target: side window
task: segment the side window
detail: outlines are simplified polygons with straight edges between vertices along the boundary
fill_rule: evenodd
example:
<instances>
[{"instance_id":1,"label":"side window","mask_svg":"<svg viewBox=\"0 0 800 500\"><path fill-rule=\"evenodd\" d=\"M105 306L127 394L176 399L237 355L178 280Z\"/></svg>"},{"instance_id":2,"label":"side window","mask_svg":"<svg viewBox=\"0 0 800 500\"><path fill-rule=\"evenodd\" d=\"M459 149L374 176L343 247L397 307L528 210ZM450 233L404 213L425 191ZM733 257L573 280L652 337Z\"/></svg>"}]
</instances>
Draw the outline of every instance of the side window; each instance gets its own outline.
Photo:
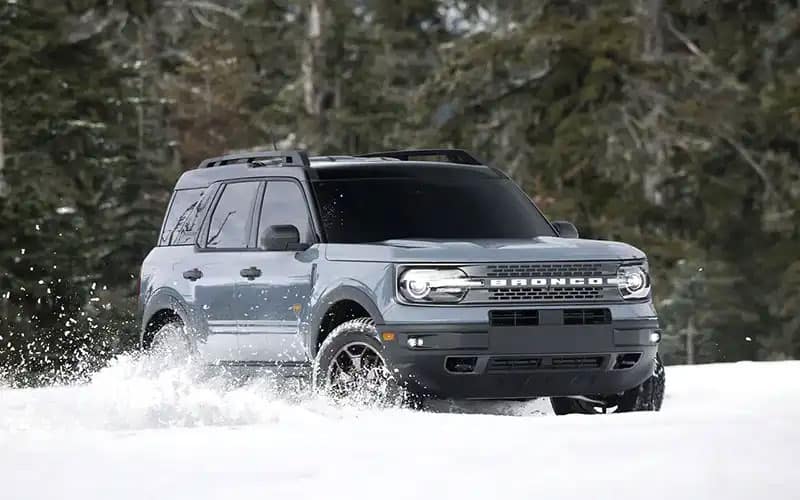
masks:
<instances>
[{"instance_id":1,"label":"side window","mask_svg":"<svg viewBox=\"0 0 800 500\"><path fill-rule=\"evenodd\" d=\"M200 198L178 221L168 244L172 246L191 245L195 244L199 230L209 205L214 198L214 193L217 191L213 187L206 190Z\"/></svg>"},{"instance_id":2,"label":"side window","mask_svg":"<svg viewBox=\"0 0 800 500\"><path fill-rule=\"evenodd\" d=\"M224 185L223 191L211 217L206 247L210 248L231 249L246 248L249 242L251 213L260 182L240 182Z\"/></svg>"},{"instance_id":3,"label":"side window","mask_svg":"<svg viewBox=\"0 0 800 500\"><path fill-rule=\"evenodd\" d=\"M159 246L166 246L176 244L172 241L175 230L186 221L187 217L195 210L197 204L203 193L203 189L189 189L176 191L173 195L172 200L169 206L169 211L166 217L158 243Z\"/></svg>"},{"instance_id":4,"label":"side window","mask_svg":"<svg viewBox=\"0 0 800 500\"><path fill-rule=\"evenodd\" d=\"M260 213L258 234L260 235L272 225L293 225L297 227L302 242L307 243L313 241L313 235L309 212L306 200L300 187L297 183L290 181L268 181Z\"/></svg>"}]
</instances>

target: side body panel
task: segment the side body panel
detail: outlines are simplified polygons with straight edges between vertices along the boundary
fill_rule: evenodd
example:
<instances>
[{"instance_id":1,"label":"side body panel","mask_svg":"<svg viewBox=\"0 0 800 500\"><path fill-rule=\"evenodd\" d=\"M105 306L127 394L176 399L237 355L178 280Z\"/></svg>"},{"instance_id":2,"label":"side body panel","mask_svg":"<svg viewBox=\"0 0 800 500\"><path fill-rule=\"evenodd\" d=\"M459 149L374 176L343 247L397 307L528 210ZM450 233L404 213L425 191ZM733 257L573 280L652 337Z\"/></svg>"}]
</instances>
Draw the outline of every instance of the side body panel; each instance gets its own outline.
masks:
<instances>
[{"instance_id":1,"label":"side body panel","mask_svg":"<svg viewBox=\"0 0 800 500\"><path fill-rule=\"evenodd\" d=\"M234 304L237 312L239 340L239 361L260 361L280 363L291 362L306 362L308 358L300 333L301 317L308 307L314 283L314 276L319 250L313 247L303 252L286 251L251 252L240 261L242 268L254 268L262 272L259 276L249 279L239 277Z\"/></svg>"},{"instance_id":2,"label":"side body panel","mask_svg":"<svg viewBox=\"0 0 800 500\"><path fill-rule=\"evenodd\" d=\"M150 318L159 311L167 309L174 311L181 317L202 360L212 363L222 360L235 359L238 355L238 344L235 332L235 320L232 309L235 281L230 275L221 254L196 252L193 246L180 247L159 247L152 250L142 266L142 292L141 303L145 305L142 311L142 335ZM190 280L183 277L183 271L198 269L203 274L198 280Z\"/></svg>"}]
</instances>

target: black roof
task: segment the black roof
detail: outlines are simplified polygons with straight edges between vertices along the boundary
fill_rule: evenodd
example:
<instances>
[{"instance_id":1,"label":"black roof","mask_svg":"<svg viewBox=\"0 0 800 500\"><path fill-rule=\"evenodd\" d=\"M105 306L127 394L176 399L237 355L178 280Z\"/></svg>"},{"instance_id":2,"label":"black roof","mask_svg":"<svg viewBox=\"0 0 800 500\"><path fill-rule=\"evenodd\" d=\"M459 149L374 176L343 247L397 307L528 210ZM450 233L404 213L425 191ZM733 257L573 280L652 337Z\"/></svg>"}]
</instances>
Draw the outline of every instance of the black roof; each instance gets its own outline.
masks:
<instances>
[{"instance_id":1,"label":"black roof","mask_svg":"<svg viewBox=\"0 0 800 500\"><path fill-rule=\"evenodd\" d=\"M365 162L356 160L348 162L340 161L324 164L311 164L316 174L314 178L320 180L330 180L376 178L400 178L437 177L452 178L455 174L461 177L470 176L477 178L495 178L504 176L498 171L484 165L471 165L437 162L388 161L374 162Z\"/></svg>"},{"instance_id":2,"label":"black roof","mask_svg":"<svg viewBox=\"0 0 800 500\"><path fill-rule=\"evenodd\" d=\"M204 188L215 182L234 179L270 177L284 177L302 180L321 180L371 178L410 178L423 176L450 177L457 173L461 177L491 178L506 177L501 171L482 164L463 150L411 150L396 152L374 153L362 156L319 156L310 158L303 152L288 151L250 152L204 160L198 168L185 172L177 182L175 189ZM446 161L413 161L411 157L444 156Z\"/></svg>"}]
</instances>

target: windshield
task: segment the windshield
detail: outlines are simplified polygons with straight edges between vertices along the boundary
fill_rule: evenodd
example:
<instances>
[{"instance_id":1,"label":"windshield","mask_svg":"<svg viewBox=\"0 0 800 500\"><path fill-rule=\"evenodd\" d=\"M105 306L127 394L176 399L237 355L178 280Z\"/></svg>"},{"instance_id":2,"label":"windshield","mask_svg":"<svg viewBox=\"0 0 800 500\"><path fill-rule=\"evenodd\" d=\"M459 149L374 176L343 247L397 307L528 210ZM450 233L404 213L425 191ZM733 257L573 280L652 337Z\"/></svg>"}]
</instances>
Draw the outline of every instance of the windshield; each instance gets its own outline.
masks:
<instances>
[{"instance_id":1,"label":"windshield","mask_svg":"<svg viewBox=\"0 0 800 500\"><path fill-rule=\"evenodd\" d=\"M499 178L485 178L464 180L413 178L321 180L314 183L321 217L328 243L356 243L375 242L396 239L440 239L463 240L488 239L528 239L540 236L555 236L554 232L540 212L511 180Z\"/></svg>"}]
</instances>

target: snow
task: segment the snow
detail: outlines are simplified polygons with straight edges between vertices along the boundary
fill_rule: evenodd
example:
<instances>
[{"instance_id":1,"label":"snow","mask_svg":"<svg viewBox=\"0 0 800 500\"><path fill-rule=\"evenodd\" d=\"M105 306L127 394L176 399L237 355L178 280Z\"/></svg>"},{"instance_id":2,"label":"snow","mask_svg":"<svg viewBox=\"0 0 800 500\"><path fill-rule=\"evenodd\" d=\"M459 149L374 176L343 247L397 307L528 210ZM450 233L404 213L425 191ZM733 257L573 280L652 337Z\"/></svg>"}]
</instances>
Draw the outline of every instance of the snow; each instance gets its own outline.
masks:
<instances>
[{"instance_id":1,"label":"snow","mask_svg":"<svg viewBox=\"0 0 800 500\"><path fill-rule=\"evenodd\" d=\"M573 498L724 499L799 499L800 489L797 461L800 456L800 362L744 363L667 368L667 400L661 413L554 417L547 401L495 404L461 403L457 412L444 402L427 411L342 407L310 395L296 383L280 383L265 377L243 383L208 374L193 365L166 366L161 360L122 358L82 386L0 390L0 499L131 499L282 498L325 499L346 498L569 499Z\"/></svg>"}]
</instances>

